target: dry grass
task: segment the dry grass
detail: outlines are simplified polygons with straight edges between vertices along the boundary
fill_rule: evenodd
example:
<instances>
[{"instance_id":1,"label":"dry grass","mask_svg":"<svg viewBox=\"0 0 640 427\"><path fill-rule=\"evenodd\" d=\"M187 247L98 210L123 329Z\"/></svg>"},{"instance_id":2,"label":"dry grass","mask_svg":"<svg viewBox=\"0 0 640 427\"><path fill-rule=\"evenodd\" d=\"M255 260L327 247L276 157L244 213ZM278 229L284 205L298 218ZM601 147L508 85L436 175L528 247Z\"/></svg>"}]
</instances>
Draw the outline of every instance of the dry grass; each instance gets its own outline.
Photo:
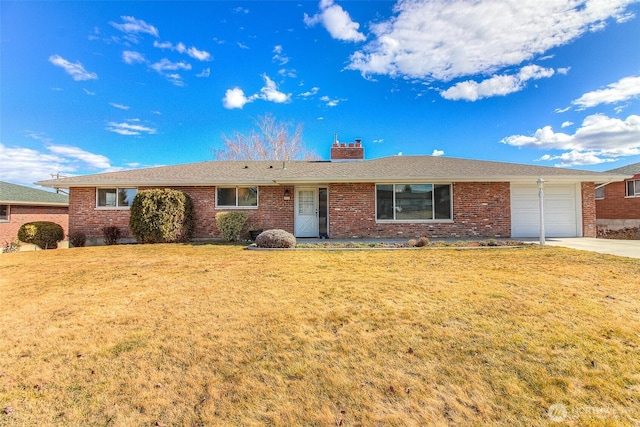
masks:
<instances>
[{"instance_id":1,"label":"dry grass","mask_svg":"<svg viewBox=\"0 0 640 427\"><path fill-rule=\"evenodd\" d=\"M552 247L478 250L314 251L258 252L234 246L143 245L86 248L0 255L0 425L129 426L177 425L192 426L294 426L550 425L549 410L563 425L638 425L640 417L640 263L634 260Z\"/></svg>"}]
</instances>

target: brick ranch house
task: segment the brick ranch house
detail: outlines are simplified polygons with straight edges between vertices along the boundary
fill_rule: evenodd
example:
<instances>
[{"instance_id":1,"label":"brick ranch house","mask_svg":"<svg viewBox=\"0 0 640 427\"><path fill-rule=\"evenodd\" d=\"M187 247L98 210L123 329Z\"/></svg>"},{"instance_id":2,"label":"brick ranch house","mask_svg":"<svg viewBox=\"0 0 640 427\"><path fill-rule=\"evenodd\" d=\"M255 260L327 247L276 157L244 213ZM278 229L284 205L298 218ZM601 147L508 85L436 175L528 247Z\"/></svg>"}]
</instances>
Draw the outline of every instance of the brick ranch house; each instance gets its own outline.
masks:
<instances>
[{"instance_id":1,"label":"brick ranch house","mask_svg":"<svg viewBox=\"0 0 640 427\"><path fill-rule=\"evenodd\" d=\"M605 182L596 186L596 215L598 228L605 230L617 230L628 228L640 227L640 162L607 171L606 173L627 175L627 179L611 183Z\"/></svg>"},{"instance_id":2,"label":"brick ranch house","mask_svg":"<svg viewBox=\"0 0 640 427\"><path fill-rule=\"evenodd\" d=\"M69 220L68 212L69 200L67 195L42 190L5 182L0 182L0 245L11 243L17 236L19 228L25 223L37 221L49 221L59 224L67 236Z\"/></svg>"},{"instance_id":3,"label":"brick ranch house","mask_svg":"<svg viewBox=\"0 0 640 427\"><path fill-rule=\"evenodd\" d=\"M361 140L350 143L333 143L330 161L213 161L64 178L38 182L42 186L70 189L70 232L84 232L94 242L102 239L101 227L113 225L121 228L124 236L129 236L129 207L137 191L152 188L175 188L188 193L193 200L196 216L195 239L218 238L214 214L221 211L244 210L250 214L249 223L263 229L280 228L293 233L296 237L365 238L411 238L419 236L464 238L475 237L537 237L539 229L538 191L536 179L544 178L546 236L596 236L594 182L622 180L626 176L577 170L431 156L397 156L365 160Z\"/></svg>"}]
</instances>

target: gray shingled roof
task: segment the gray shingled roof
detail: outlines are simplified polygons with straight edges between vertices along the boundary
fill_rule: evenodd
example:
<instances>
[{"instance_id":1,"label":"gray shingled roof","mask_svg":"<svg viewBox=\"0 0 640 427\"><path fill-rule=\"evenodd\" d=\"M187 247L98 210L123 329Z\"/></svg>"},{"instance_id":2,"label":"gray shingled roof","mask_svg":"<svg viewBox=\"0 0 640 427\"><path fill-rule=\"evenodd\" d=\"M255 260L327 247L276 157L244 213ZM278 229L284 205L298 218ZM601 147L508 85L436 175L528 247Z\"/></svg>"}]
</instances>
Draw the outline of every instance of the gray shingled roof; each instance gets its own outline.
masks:
<instances>
[{"instance_id":1,"label":"gray shingled roof","mask_svg":"<svg viewBox=\"0 0 640 427\"><path fill-rule=\"evenodd\" d=\"M43 205L52 206L68 206L68 195L60 194L15 184L0 181L0 203L5 204Z\"/></svg>"},{"instance_id":2,"label":"gray shingled roof","mask_svg":"<svg viewBox=\"0 0 640 427\"><path fill-rule=\"evenodd\" d=\"M640 174L640 162L638 162L621 167L609 170L608 173L612 173L628 175L633 175Z\"/></svg>"},{"instance_id":3,"label":"gray shingled roof","mask_svg":"<svg viewBox=\"0 0 640 427\"><path fill-rule=\"evenodd\" d=\"M342 182L383 182L438 181L531 182L540 177L549 182L616 181L624 179L624 175L560 168L432 156L394 156L370 160L346 162L310 161L212 161L81 176L42 181L37 184L49 187L67 188L77 186L155 186L159 185L174 186L188 186L238 184L267 185Z\"/></svg>"}]
</instances>

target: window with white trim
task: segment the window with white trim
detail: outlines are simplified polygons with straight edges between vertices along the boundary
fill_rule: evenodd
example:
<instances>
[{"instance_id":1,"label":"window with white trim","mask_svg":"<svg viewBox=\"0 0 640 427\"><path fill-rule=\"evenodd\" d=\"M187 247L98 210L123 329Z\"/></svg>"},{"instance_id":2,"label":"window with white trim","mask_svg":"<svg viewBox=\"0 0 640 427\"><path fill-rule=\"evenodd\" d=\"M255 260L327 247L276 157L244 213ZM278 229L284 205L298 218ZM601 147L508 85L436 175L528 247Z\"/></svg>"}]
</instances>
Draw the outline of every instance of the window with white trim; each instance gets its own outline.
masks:
<instances>
[{"instance_id":1,"label":"window with white trim","mask_svg":"<svg viewBox=\"0 0 640 427\"><path fill-rule=\"evenodd\" d=\"M8 222L10 219L10 209L9 205L5 204L0 204L0 222Z\"/></svg>"},{"instance_id":2,"label":"window with white trim","mask_svg":"<svg viewBox=\"0 0 640 427\"><path fill-rule=\"evenodd\" d=\"M438 220L452 220L452 193L450 184L382 184L376 186L376 217L378 221L415 221Z\"/></svg>"},{"instance_id":3,"label":"window with white trim","mask_svg":"<svg viewBox=\"0 0 640 427\"><path fill-rule=\"evenodd\" d=\"M626 189L627 187L626 196L629 197L640 197L640 180L628 180L630 181L626 181Z\"/></svg>"},{"instance_id":4,"label":"window with white trim","mask_svg":"<svg viewBox=\"0 0 640 427\"><path fill-rule=\"evenodd\" d=\"M125 188L117 187L115 188L98 188L96 197L97 201L96 206L99 208L130 208L133 201L137 193L137 188Z\"/></svg>"},{"instance_id":5,"label":"window with white trim","mask_svg":"<svg viewBox=\"0 0 640 427\"><path fill-rule=\"evenodd\" d=\"M258 187L217 187L217 195L216 206L224 208L254 208L258 206Z\"/></svg>"},{"instance_id":6,"label":"window with white trim","mask_svg":"<svg viewBox=\"0 0 640 427\"><path fill-rule=\"evenodd\" d=\"M598 187L595 188L595 199L599 200L604 199L605 199L605 185Z\"/></svg>"}]
</instances>

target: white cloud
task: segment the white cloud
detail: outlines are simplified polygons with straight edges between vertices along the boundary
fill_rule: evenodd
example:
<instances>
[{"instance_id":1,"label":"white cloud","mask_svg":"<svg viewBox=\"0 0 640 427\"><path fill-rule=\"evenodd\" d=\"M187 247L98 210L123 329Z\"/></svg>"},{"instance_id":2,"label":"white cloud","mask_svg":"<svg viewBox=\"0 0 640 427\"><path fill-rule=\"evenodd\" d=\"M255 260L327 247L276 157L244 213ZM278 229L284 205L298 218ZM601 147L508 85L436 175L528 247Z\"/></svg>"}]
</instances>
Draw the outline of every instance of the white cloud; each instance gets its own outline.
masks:
<instances>
[{"instance_id":1,"label":"white cloud","mask_svg":"<svg viewBox=\"0 0 640 427\"><path fill-rule=\"evenodd\" d=\"M51 179L51 174L71 175L76 174L80 171L103 172L117 170L111 164L108 158L102 155L91 153L76 147L57 145L48 145L45 151L22 147L8 147L0 143L0 162L3 180L26 185L30 185L37 181Z\"/></svg>"},{"instance_id":2,"label":"white cloud","mask_svg":"<svg viewBox=\"0 0 640 427\"><path fill-rule=\"evenodd\" d=\"M259 93L247 97L242 89L238 87L227 90L222 100L225 108L230 109L238 108L242 109L246 103L250 103L258 99L276 103L286 103L291 101L291 94L284 93L278 90L276 83L265 74L262 75L266 85L261 88Z\"/></svg>"},{"instance_id":3,"label":"white cloud","mask_svg":"<svg viewBox=\"0 0 640 427\"><path fill-rule=\"evenodd\" d=\"M278 45L274 47L273 51L274 55L272 58L273 61L279 63L280 65L284 65L288 63L290 60L283 52L283 47L280 45Z\"/></svg>"},{"instance_id":4,"label":"white cloud","mask_svg":"<svg viewBox=\"0 0 640 427\"><path fill-rule=\"evenodd\" d=\"M431 155L437 157L442 156L444 155L444 151L442 150L434 149Z\"/></svg>"},{"instance_id":5,"label":"white cloud","mask_svg":"<svg viewBox=\"0 0 640 427\"><path fill-rule=\"evenodd\" d=\"M107 169L111 168L110 160L106 156L89 152L77 147L60 145L51 145L46 148L54 153L69 159L79 160L85 164L85 166L91 169Z\"/></svg>"},{"instance_id":6,"label":"white cloud","mask_svg":"<svg viewBox=\"0 0 640 427\"><path fill-rule=\"evenodd\" d=\"M320 22L324 26L333 38L340 40L358 42L363 41L367 38L359 31L360 24L352 21L350 16L341 6L337 5L331 0L321 0L319 5L320 13L310 17L305 12L303 22L308 26L313 26Z\"/></svg>"},{"instance_id":7,"label":"white cloud","mask_svg":"<svg viewBox=\"0 0 640 427\"><path fill-rule=\"evenodd\" d=\"M609 117L602 114L594 114L585 118L582 124L573 135L559 132L554 132L551 126L546 126L537 130L533 135L514 135L504 138L501 142L505 144L517 147L529 147L547 150L565 151L565 153L554 155L548 154L540 158L540 160L561 160L560 166L569 166L573 164L594 164L612 160L620 157L640 155L640 115L630 115L624 120ZM583 163L588 161L592 163Z\"/></svg>"},{"instance_id":8,"label":"white cloud","mask_svg":"<svg viewBox=\"0 0 640 427\"><path fill-rule=\"evenodd\" d=\"M505 67L517 65L543 54L555 47L564 45L576 39L598 24L603 24L611 18L618 19L625 16L625 8L636 0L587 0L578 2L525 0L506 2L466 0L404 0L397 3L394 9L395 15L386 21L370 25L375 38L351 56L348 69L360 71L363 76L378 74L449 81L456 78L480 74L493 73Z\"/></svg>"},{"instance_id":9,"label":"white cloud","mask_svg":"<svg viewBox=\"0 0 640 427\"><path fill-rule=\"evenodd\" d=\"M146 62L144 55L138 52L134 51L123 51L122 54L122 58L125 63L130 64L142 63Z\"/></svg>"},{"instance_id":10,"label":"white cloud","mask_svg":"<svg viewBox=\"0 0 640 427\"><path fill-rule=\"evenodd\" d=\"M117 123L115 122L106 122L106 130L122 135L131 136L138 136L144 134L155 134L157 130L149 127L137 124L131 124L136 123L140 121L137 119L132 119L124 122Z\"/></svg>"},{"instance_id":11,"label":"white cloud","mask_svg":"<svg viewBox=\"0 0 640 427\"><path fill-rule=\"evenodd\" d=\"M145 22L145 21L136 19L132 16L121 16L121 19L125 22L121 23L109 22L113 27L125 33L130 34L144 33L152 35L155 37L159 37L159 33L156 27Z\"/></svg>"},{"instance_id":12,"label":"white cloud","mask_svg":"<svg viewBox=\"0 0 640 427\"><path fill-rule=\"evenodd\" d=\"M327 107L335 107L343 100L339 99L333 99L327 96L323 96L319 99L324 102L325 102Z\"/></svg>"},{"instance_id":13,"label":"white cloud","mask_svg":"<svg viewBox=\"0 0 640 427\"><path fill-rule=\"evenodd\" d=\"M631 99L640 96L640 76L630 76L621 79L615 83L609 84L606 88L586 93L579 98L571 102L572 105L577 107L578 111L604 104L611 104Z\"/></svg>"},{"instance_id":14,"label":"white cloud","mask_svg":"<svg viewBox=\"0 0 640 427\"><path fill-rule=\"evenodd\" d=\"M53 139L49 137L44 133L42 132L38 132L27 130L26 132L25 130L25 135L30 138L37 140L45 144L51 144L53 141Z\"/></svg>"},{"instance_id":15,"label":"white cloud","mask_svg":"<svg viewBox=\"0 0 640 427\"><path fill-rule=\"evenodd\" d=\"M80 81L98 79L97 73L89 72L84 69L83 65L79 62L73 63L63 58L59 55L50 55L49 60L52 64L60 67L64 69L66 73L70 75L76 81Z\"/></svg>"},{"instance_id":16,"label":"white cloud","mask_svg":"<svg viewBox=\"0 0 640 427\"><path fill-rule=\"evenodd\" d=\"M265 82L265 87L261 88L260 93L257 97L264 100L277 103L285 103L290 101L291 94L287 94L282 92L278 90L276 83L272 80L264 73L262 76Z\"/></svg>"},{"instance_id":17,"label":"white cloud","mask_svg":"<svg viewBox=\"0 0 640 427\"><path fill-rule=\"evenodd\" d=\"M529 65L522 68L517 75L498 75L482 81L478 82L471 80L458 83L448 89L441 92L441 96L446 99L453 100L460 100L475 101L479 99L496 96L504 96L521 90L525 87L528 80L546 78L553 76L555 71L550 68L544 68L537 65Z\"/></svg>"},{"instance_id":18,"label":"white cloud","mask_svg":"<svg viewBox=\"0 0 640 427\"><path fill-rule=\"evenodd\" d=\"M190 64L183 61L177 62L172 62L164 57L163 59L158 62L151 64L150 67L151 68L161 75L162 75L175 85L181 87L185 85L180 74L176 73L170 73L167 71L187 70L191 70L192 66Z\"/></svg>"},{"instance_id":19,"label":"white cloud","mask_svg":"<svg viewBox=\"0 0 640 427\"><path fill-rule=\"evenodd\" d=\"M237 45L239 48L247 50L250 49L247 45L240 42L237 42Z\"/></svg>"},{"instance_id":20,"label":"white cloud","mask_svg":"<svg viewBox=\"0 0 640 427\"><path fill-rule=\"evenodd\" d=\"M83 88L83 90L86 94L90 96L93 96L97 93L87 90L89 89Z\"/></svg>"},{"instance_id":21,"label":"white cloud","mask_svg":"<svg viewBox=\"0 0 640 427\"><path fill-rule=\"evenodd\" d=\"M320 88L318 87L312 87L311 90L302 93L298 96L305 97L310 97L316 95L319 91Z\"/></svg>"},{"instance_id":22,"label":"white cloud","mask_svg":"<svg viewBox=\"0 0 640 427\"><path fill-rule=\"evenodd\" d=\"M200 73L195 76L198 77L205 77L205 78L210 76L210 72L211 72L210 68L205 68L207 69L203 69Z\"/></svg>"},{"instance_id":23,"label":"white cloud","mask_svg":"<svg viewBox=\"0 0 640 427\"><path fill-rule=\"evenodd\" d=\"M210 53L206 51L202 50L200 50L194 47L190 47L187 51L187 54L193 58L198 60L201 61L210 61L212 58Z\"/></svg>"},{"instance_id":24,"label":"white cloud","mask_svg":"<svg viewBox=\"0 0 640 427\"><path fill-rule=\"evenodd\" d=\"M241 88L237 87L235 88L227 90L223 99L223 106L228 109L233 109L237 108L242 109L244 105L251 101L245 96L244 92Z\"/></svg>"},{"instance_id":25,"label":"white cloud","mask_svg":"<svg viewBox=\"0 0 640 427\"><path fill-rule=\"evenodd\" d=\"M130 107L125 105L111 102L108 104L112 106L112 107L127 111L128 109L129 111Z\"/></svg>"},{"instance_id":26,"label":"white cloud","mask_svg":"<svg viewBox=\"0 0 640 427\"><path fill-rule=\"evenodd\" d=\"M186 48L186 47L181 41L175 45L171 42L162 42L154 41L153 46L157 48L163 49L167 49L181 53L186 53L191 57L198 60L203 61L209 61L213 58L210 53L204 50L200 50L195 47Z\"/></svg>"},{"instance_id":27,"label":"white cloud","mask_svg":"<svg viewBox=\"0 0 640 427\"><path fill-rule=\"evenodd\" d=\"M561 126L563 128L569 127L573 125L575 123L568 121L566 121L562 123Z\"/></svg>"}]
</instances>

